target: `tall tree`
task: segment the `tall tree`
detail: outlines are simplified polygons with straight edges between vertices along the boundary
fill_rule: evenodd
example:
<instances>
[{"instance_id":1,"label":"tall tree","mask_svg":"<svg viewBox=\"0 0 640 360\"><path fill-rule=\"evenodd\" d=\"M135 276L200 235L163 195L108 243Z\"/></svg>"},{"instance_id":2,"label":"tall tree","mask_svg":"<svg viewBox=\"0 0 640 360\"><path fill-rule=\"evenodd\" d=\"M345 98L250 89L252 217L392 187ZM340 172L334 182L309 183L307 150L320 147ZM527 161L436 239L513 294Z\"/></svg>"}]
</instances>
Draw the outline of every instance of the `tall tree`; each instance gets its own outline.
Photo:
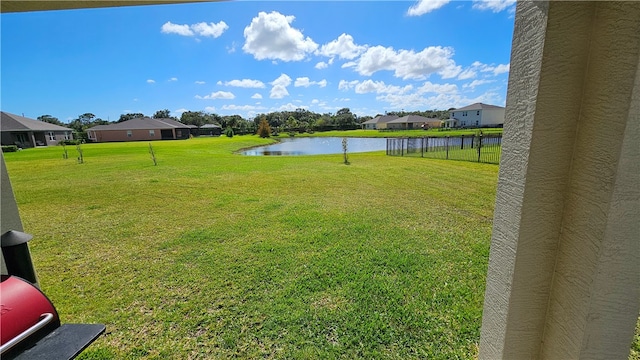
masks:
<instances>
[{"instance_id":1,"label":"tall tree","mask_svg":"<svg viewBox=\"0 0 640 360\"><path fill-rule=\"evenodd\" d=\"M38 117L37 116L37 120L53 124L63 126L65 125L57 118L50 115L42 115Z\"/></svg>"},{"instance_id":2,"label":"tall tree","mask_svg":"<svg viewBox=\"0 0 640 360\"><path fill-rule=\"evenodd\" d=\"M170 115L170 111L167 109L162 109L164 110L159 110L154 113L153 118L158 119L168 118L172 118Z\"/></svg>"},{"instance_id":3,"label":"tall tree","mask_svg":"<svg viewBox=\"0 0 640 360\"><path fill-rule=\"evenodd\" d=\"M121 114L119 120L117 121L118 123L121 122L130 120L136 118L141 118L145 117L145 115L141 113L129 113L125 114Z\"/></svg>"},{"instance_id":4,"label":"tall tree","mask_svg":"<svg viewBox=\"0 0 640 360\"><path fill-rule=\"evenodd\" d=\"M181 122L188 125L194 125L200 127L204 124L206 123L206 118L205 114L201 111L196 111L194 112L190 111L186 111L181 114L180 122Z\"/></svg>"}]
</instances>

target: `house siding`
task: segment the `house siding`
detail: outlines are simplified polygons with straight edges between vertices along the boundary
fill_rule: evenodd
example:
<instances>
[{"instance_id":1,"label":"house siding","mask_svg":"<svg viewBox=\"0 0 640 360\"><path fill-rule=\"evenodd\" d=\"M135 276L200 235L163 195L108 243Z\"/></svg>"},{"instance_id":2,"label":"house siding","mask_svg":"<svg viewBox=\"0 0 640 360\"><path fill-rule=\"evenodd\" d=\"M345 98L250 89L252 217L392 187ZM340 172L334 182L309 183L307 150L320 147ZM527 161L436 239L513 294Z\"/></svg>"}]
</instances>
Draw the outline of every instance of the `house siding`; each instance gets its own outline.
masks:
<instances>
[{"instance_id":1,"label":"house siding","mask_svg":"<svg viewBox=\"0 0 640 360\"><path fill-rule=\"evenodd\" d=\"M190 128L184 128L182 129L144 129L122 130L88 130L89 139L95 142L115 142L138 141L170 140L175 139L188 139L190 134ZM162 133L163 130L167 131L171 131L171 138L165 137L163 140ZM150 135L150 130L154 130L154 135ZM130 131L131 136L127 135Z\"/></svg>"}]
</instances>

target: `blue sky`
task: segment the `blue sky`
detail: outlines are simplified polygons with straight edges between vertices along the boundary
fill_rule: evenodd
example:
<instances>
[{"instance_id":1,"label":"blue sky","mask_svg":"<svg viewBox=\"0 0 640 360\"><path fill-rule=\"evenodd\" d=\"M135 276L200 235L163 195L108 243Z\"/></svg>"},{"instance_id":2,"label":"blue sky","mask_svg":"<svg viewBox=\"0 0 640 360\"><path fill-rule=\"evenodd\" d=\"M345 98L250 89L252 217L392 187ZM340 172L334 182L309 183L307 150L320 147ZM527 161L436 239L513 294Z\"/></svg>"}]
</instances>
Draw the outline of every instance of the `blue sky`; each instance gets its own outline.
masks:
<instances>
[{"instance_id":1,"label":"blue sky","mask_svg":"<svg viewBox=\"0 0 640 360\"><path fill-rule=\"evenodd\" d=\"M258 113L304 108L319 113L333 113L346 106L359 116L380 114L386 111L446 109L478 102L504 106L506 95L515 0L467 1L428 0L424 1L241 1L1 14L1 109L34 118L47 113L66 122L88 111L103 119L117 120L122 113L137 112L152 115L156 110L169 109L176 117L186 110L211 112L223 115L238 114L250 120Z\"/></svg>"}]
</instances>

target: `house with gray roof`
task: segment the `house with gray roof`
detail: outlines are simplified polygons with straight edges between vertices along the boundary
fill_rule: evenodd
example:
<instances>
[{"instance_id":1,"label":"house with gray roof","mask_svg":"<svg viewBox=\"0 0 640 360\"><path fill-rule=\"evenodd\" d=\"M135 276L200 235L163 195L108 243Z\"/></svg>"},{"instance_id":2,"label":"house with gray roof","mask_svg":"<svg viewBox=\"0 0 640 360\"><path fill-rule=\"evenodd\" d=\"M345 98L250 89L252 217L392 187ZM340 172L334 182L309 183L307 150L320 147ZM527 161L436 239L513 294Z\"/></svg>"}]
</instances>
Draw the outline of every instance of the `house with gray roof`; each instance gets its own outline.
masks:
<instances>
[{"instance_id":1,"label":"house with gray roof","mask_svg":"<svg viewBox=\"0 0 640 360\"><path fill-rule=\"evenodd\" d=\"M429 128L440 127L441 120L437 119L429 118L417 115L408 115L403 117L392 120L387 123L387 128L390 129L404 130L419 129L425 129L425 130Z\"/></svg>"},{"instance_id":2,"label":"house with gray roof","mask_svg":"<svg viewBox=\"0 0 640 360\"><path fill-rule=\"evenodd\" d=\"M199 129L199 135L217 136L221 135L222 131L222 129L220 125L214 124L203 124Z\"/></svg>"},{"instance_id":3,"label":"house with gray roof","mask_svg":"<svg viewBox=\"0 0 640 360\"><path fill-rule=\"evenodd\" d=\"M378 116L370 120L366 121L361 124L362 125L362 129L386 129L387 127L387 123L390 121L397 119L399 117L396 115L386 115L382 116Z\"/></svg>"},{"instance_id":4,"label":"house with gray roof","mask_svg":"<svg viewBox=\"0 0 640 360\"><path fill-rule=\"evenodd\" d=\"M106 125L99 125L87 129L87 134L89 139L94 142L111 142L134 141L169 140L180 139L186 139L190 138L191 132L196 130L197 126L184 124L174 120L165 118L159 119L145 117L143 118L137 118L117 123Z\"/></svg>"},{"instance_id":5,"label":"house with gray roof","mask_svg":"<svg viewBox=\"0 0 640 360\"><path fill-rule=\"evenodd\" d=\"M500 127L504 124L505 114L505 109L504 107L480 103L475 103L470 105L450 111L450 118L443 122L444 126L448 128L461 127Z\"/></svg>"},{"instance_id":6,"label":"house with gray roof","mask_svg":"<svg viewBox=\"0 0 640 360\"><path fill-rule=\"evenodd\" d=\"M73 139L73 130L65 127L9 113L2 111L0 114L0 123L1 145L15 145L21 148L32 148L38 146L42 146L57 145L60 141Z\"/></svg>"}]
</instances>

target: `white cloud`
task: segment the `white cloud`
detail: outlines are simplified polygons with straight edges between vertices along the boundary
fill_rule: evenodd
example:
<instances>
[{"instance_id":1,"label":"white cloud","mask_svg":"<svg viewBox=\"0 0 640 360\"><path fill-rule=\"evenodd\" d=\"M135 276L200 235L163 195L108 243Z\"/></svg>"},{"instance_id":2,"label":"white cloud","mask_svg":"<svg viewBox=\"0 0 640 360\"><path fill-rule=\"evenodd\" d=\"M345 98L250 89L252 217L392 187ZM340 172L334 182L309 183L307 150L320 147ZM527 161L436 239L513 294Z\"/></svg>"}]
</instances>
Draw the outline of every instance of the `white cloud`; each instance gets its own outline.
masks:
<instances>
[{"instance_id":1,"label":"white cloud","mask_svg":"<svg viewBox=\"0 0 640 360\"><path fill-rule=\"evenodd\" d=\"M410 7L407 12L407 15L412 16L419 16L425 14L442 7L443 6L450 2L450 0L419 0L418 2Z\"/></svg>"},{"instance_id":2,"label":"white cloud","mask_svg":"<svg viewBox=\"0 0 640 360\"><path fill-rule=\"evenodd\" d=\"M360 74L365 76L369 76L378 71L385 70L393 71L395 76L404 79L415 79L419 80L424 79L432 73L437 73L443 78L451 78L457 76L461 71L461 67L456 64L452 57L454 53L452 48L437 46L428 47L417 53L412 50L400 50L396 52L392 47L375 46L368 49L357 61L356 71Z\"/></svg>"},{"instance_id":3,"label":"white cloud","mask_svg":"<svg viewBox=\"0 0 640 360\"><path fill-rule=\"evenodd\" d=\"M473 90L475 87L489 83L491 83L495 81L496 80L475 80L470 83L467 83L463 85L463 88L469 88Z\"/></svg>"},{"instance_id":4,"label":"white cloud","mask_svg":"<svg viewBox=\"0 0 640 360\"><path fill-rule=\"evenodd\" d=\"M216 111L216 108L212 106L208 106L204 108L205 111L211 113L212 113Z\"/></svg>"},{"instance_id":5,"label":"white cloud","mask_svg":"<svg viewBox=\"0 0 640 360\"><path fill-rule=\"evenodd\" d=\"M181 115L183 113L188 111L188 109L182 108L178 109L177 109L172 112L176 115Z\"/></svg>"},{"instance_id":6,"label":"white cloud","mask_svg":"<svg viewBox=\"0 0 640 360\"><path fill-rule=\"evenodd\" d=\"M504 10L510 7L516 3L516 0L473 0L473 8L479 10L490 10L496 13Z\"/></svg>"},{"instance_id":7,"label":"white cloud","mask_svg":"<svg viewBox=\"0 0 640 360\"><path fill-rule=\"evenodd\" d=\"M510 70L510 64L501 64L497 66L493 69L494 76L495 75L497 75L511 71Z\"/></svg>"},{"instance_id":8,"label":"white cloud","mask_svg":"<svg viewBox=\"0 0 640 360\"><path fill-rule=\"evenodd\" d=\"M332 57L337 55L339 58L351 60L355 58L366 50L368 46L361 46L355 44L352 36L347 34L343 33L337 39L330 42L326 44L321 47L318 53L328 57Z\"/></svg>"},{"instance_id":9,"label":"white cloud","mask_svg":"<svg viewBox=\"0 0 640 360\"><path fill-rule=\"evenodd\" d=\"M247 79L244 79L240 80L234 80L228 81L224 83L225 86L229 86L247 88L265 88L265 84L262 82L258 80ZM222 85L222 82L219 82L218 85Z\"/></svg>"},{"instance_id":10,"label":"white cloud","mask_svg":"<svg viewBox=\"0 0 640 360\"><path fill-rule=\"evenodd\" d=\"M324 69L328 67L328 64L324 62L320 61L322 62L318 62L315 66L316 69Z\"/></svg>"},{"instance_id":11,"label":"white cloud","mask_svg":"<svg viewBox=\"0 0 640 360\"><path fill-rule=\"evenodd\" d=\"M236 98L234 94L230 92L218 91L204 96L196 95L195 98L200 99L227 99L227 100Z\"/></svg>"},{"instance_id":12,"label":"white cloud","mask_svg":"<svg viewBox=\"0 0 640 360\"><path fill-rule=\"evenodd\" d=\"M341 67L341 68L345 68L354 67L358 65L358 63L356 62L348 62L344 63Z\"/></svg>"},{"instance_id":13,"label":"white cloud","mask_svg":"<svg viewBox=\"0 0 640 360\"><path fill-rule=\"evenodd\" d=\"M300 77L295 80L294 86L297 87L309 87L311 84L310 79L307 77Z\"/></svg>"},{"instance_id":14,"label":"white cloud","mask_svg":"<svg viewBox=\"0 0 640 360\"><path fill-rule=\"evenodd\" d=\"M172 33L184 36L193 36L194 34L192 30L190 29L189 25L184 25L174 24L170 22L166 22L168 23L163 24L161 28L161 32L164 33L168 33L166 34Z\"/></svg>"},{"instance_id":15,"label":"white cloud","mask_svg":"<svg viewBox=\"0 0 640 360\"><path fill-rule=\"evenodd\" d=\"M237 44L235 43L237 42L233 41L231 46L227 46L226 48L228 53L235 53Z\"/></svg>"},{"instance_id":16,"label":"white cloud","mask_svg":"<svg viewBox=\"0 0 640 360\"><path fill-rule=\"evenodd\" d=\"M308 106L301 106L290 103L286 103L288 104L283 105L278 108L278 111L294 111L297 109L308 109Z\"/></svg>"},{"instance_id":17,"label":"white cloud","mask_svg":"<svg viewBox=\"0 0 640 360\"><path fill-rule=\"evenodd\" d=\"M218 23L208 23L203 22L191 25L191 29L197 34L204 37L210 37L217 38L223 34L229 27L223 20Z\"/></svg>"},{"instance_id":18,"label":"white cloud","mask_svg":"<svg viewBox=\"0 0 640 360\"><path fill-rule=\"evenodd\" d=\"M225 110L241 111L245 111L258 110L263 108L251 105L241 105L243 106L235 105L225 105L220 109Z\"/></svg>"},{"instance_id":19,"label":"white cloud","mask_svg":"<svg viewBox=\"0 0 640 360\"><path fill-rule=\"evenodd\" d=\"M420 88L416 89L419 94L427 93L450 94L458 93L458 89L457 85L448 83L444 84L434 84L428 81L427 81Z\"/></svg>"},{"instance_id":20,"label":"white cloud","mask_svg":"<svg viewBox=\"0 0 640 360\"><path fill-rule=\"evenodd\" d=\"M275 99L280 99L284 97L289 95L287 88L291 83L291 79L287 74L282 74L276 79L270 83L273 86L270 92L270 98Z\"/></svg>"},{"instance_id":21,"label":"white cloud","mask_svg":"<svg viewBox=\"0 0 640 360\"><path fill-rule=\"evenodd\" d=\"M270 59L274 60L291 61L297 61L305 59L307 55L317 50L318 46L310 37L305 38L301 31L290 26L290 25L296 17L283 15L278 12L274 11L270 13L259 12L258 16L253 18L251 24L244 29L245 44L243 46L243 50L247 53L251 54L258 60Z\"/></svg>"},{"instance_id":22,"label":"white cloud","mask_svg":"<svg viewBox=\"0 0 640 360\"><path fill-rule=\"evenodd\" d=\"M313 104L318 104L320 101L318 99L314 99L310 102Z\"/></svg>"},{"instance_id":23,"label":"white cloud","mask_svg":"<svg viewBox=\"0 0 640 360\"><path fill-rule=\"evenodd\" d=\"M195 81L195 84L201 85L205 84L205 81Z\"/></svg>"},{"instance_id":24,"label":"white cloud","mask_svg":"<svg viewBox=\"0 0 640 360\"><path fill-rule=\"evenodd\" d=\"M348 81L344 80L340 80L338 87L339 90L347 90L356 86L359 82L358 80Z\"/></svg>"},{"instance_id":25,"label":"white cloud","mask_svg":"<svg viewBox=\"0 0 640 360\"><path fill-rule=\"evenodd\" d=\"M151 79L146 80L146 82L150 84L156 83L155 82L155 80Z\"/></svg>"},{"instance_id":26,"label":"white cloud","mask_svg":"<svg viewBox=\"0 0 640 360\"><path fill-rule=\"evenodd\" d=\"M223 20L218 23L208 23L203 22L190 25L184 24L185 25L175 24L168 22L161 27L161 33L172 33L184 36L193 36L197 35L205 37L211 37L216 38L220 36L228 29L228 25Z\"/></svg>"},{"instance_id":27,"label":"white cloud","mask_svg":"<svg viewBox=\"0 0 640 360\"><path fill-rule=\"evenodd\" d=\"M320 81L312 81L307 77L300 77L295 80L294 86L297 87L308 87L312 85L317 85L320 87L326 87L327 83L326 79L324 79Z\"/></svg>"},{"instance_id":28,"label":"white cloud","mask_svg":"<svg viewBox=\"0 0 640 360\"><path fill-rule=\"evenodd\" d=\"M256 93L250 97L253 99L261 99L263 98L261 94L257 93Z\"/></svg>"},{"instance_id":29,"label":"white cloud","mask_svg":"<svg viewBox=\"0 0 640 360\"><path fill-rule=\"evenodd\" d=\"M402 87L392 85L388 85L381 81L373 81L369 79L359 83L355 87L355 92L358 94L362 94L374 92L377 93L391 93L402 94L407 92L413 89L413 85L407 85L401 88Z\"/></svg>"},{"instance_id":30,"label":"white cloud","mask_svg":"<svg viewBox=\"0 0 640 360\"><path fill-rule=\"evenodd\" d=\"M471 69L466 69L458 75L457 79L459 80L463 80L475 78L477 74L476 71L475 71Z\"/></svg>"},{"instance_id":31,"label":"white cloud","mask_svg":"<svg viewBox=\"0 0 640 360\"><path fill-rule=\"evenodd\" d=\"M178 81L178 78L177 77L173 77L168 80L169 82L173 82Z\"/></svg>"}]
</instances>

